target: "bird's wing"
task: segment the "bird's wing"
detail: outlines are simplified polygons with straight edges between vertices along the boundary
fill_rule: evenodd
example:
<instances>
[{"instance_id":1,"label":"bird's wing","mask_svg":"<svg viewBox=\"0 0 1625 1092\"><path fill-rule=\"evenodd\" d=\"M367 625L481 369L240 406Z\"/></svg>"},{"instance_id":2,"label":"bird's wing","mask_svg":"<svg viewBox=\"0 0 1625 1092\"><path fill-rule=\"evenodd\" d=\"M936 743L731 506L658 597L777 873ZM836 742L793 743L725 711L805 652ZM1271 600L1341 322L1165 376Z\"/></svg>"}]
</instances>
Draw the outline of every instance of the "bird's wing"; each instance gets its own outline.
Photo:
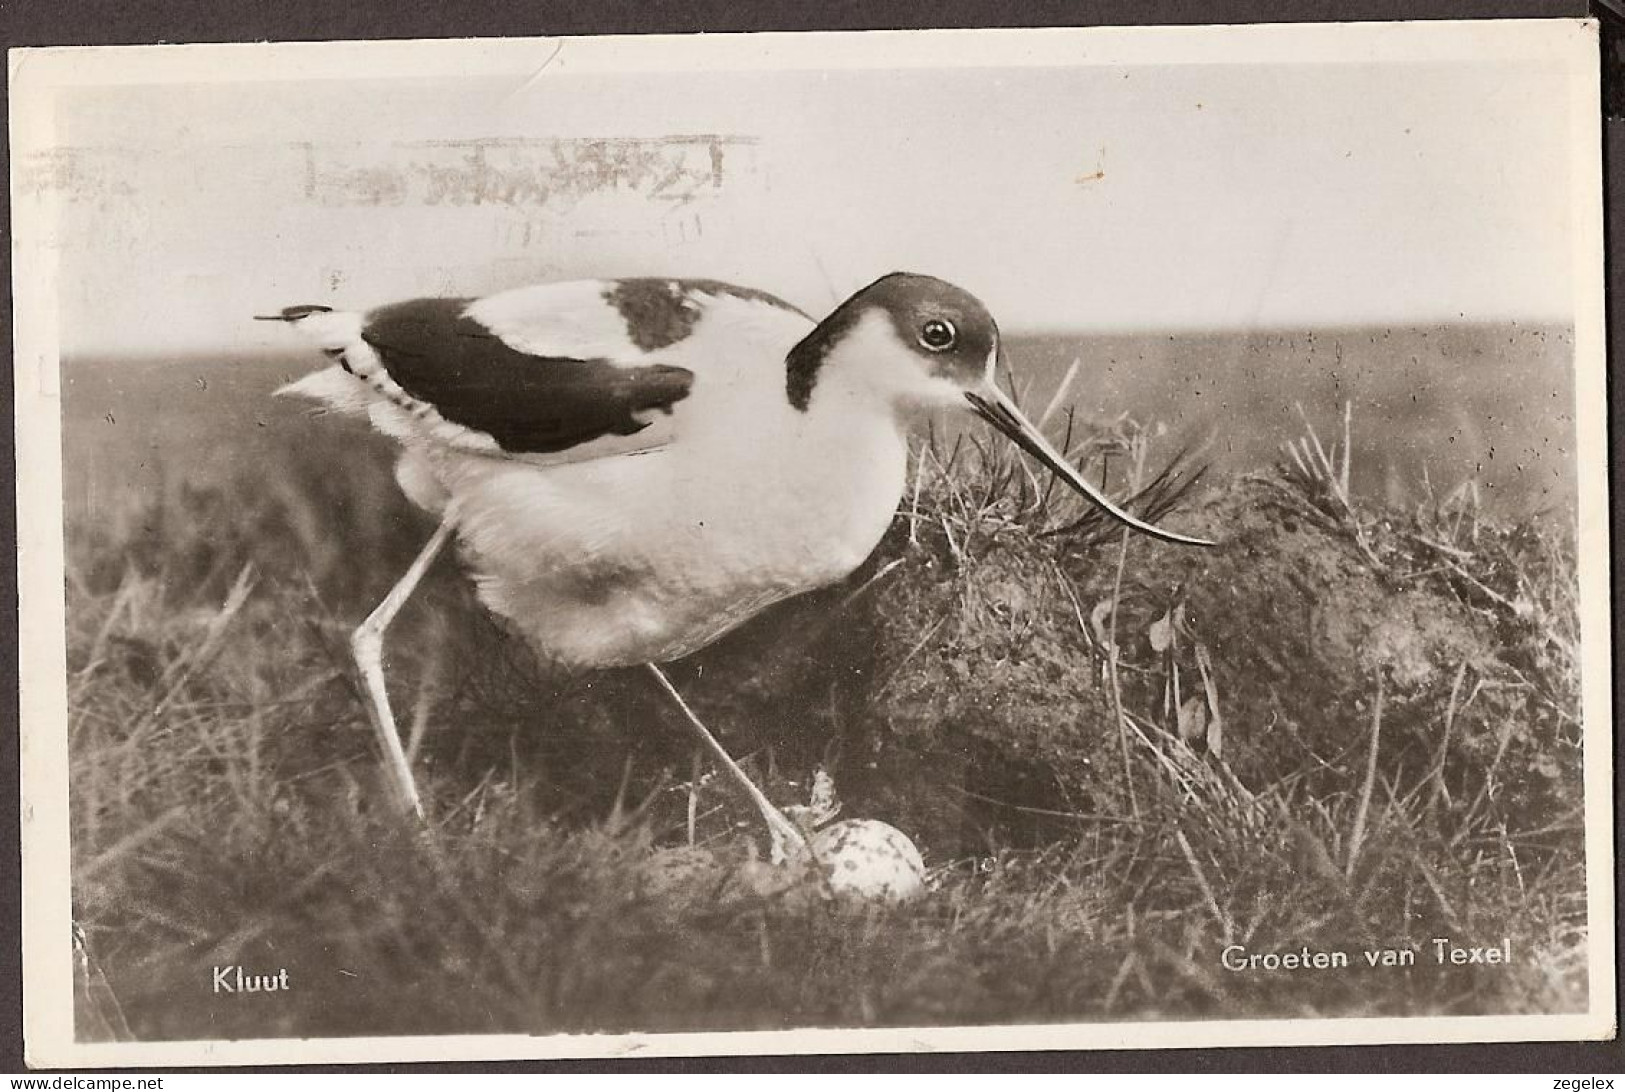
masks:
<instances>
[{"instance_id":1,"label":"bird's wing","mask_svg":"<svg viewBox=\"0 0 1625 1092\"><path fill-rule=\"evenodd\" d=\"M390 305L362 315L311 307L286 309L279 317L300 325L339 366L285 388L344 410L368 412L378 427L403 439L421 435L453 447L547 464L652 450L672 442L683 418L696 371L705 372L708 384L733 382L735 363L779 358L812 320L774 296L713 281L641 278L609 281L572 281L521 288L478 299L421 299ZM703 321L720 307L730 316L719 325Z\"/></svg>"},{"instance_id":2,"label":"bird's wing","mask_svg":"<svg viewBox=\"0 0 1625 1092\"><path fill-rule=\"evenodd\" d=\"M540 316L553 319L553 338L546 322L516 328L512 313L488 306L492 300L423 299L387 306L369 314L360 334L391 382L411 400L430 407L445 421L489 436L505 454L524 455L564 452L603 437L635 437L649 427L651 413L665 412L688 395L694 374L685 368L646 360L624 336L591 338L589 315L556 306ZM482 316L494 311L500 322L485 321ZM648 447L648 437L631 446Z\"/></svg>"}]
</instances>

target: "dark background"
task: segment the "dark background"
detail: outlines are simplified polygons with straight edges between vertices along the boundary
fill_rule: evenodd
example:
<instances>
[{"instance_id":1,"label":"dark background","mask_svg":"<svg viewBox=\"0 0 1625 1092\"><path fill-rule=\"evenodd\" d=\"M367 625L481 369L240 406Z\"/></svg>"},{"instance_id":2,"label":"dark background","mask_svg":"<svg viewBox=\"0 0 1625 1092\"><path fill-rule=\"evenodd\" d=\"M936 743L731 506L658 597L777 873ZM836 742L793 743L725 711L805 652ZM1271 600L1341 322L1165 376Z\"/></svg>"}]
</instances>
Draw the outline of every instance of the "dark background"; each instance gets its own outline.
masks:
<instances>
[{"instance_id":1,"label":"dark background","mask_svg":"<svg viewBox=\"0 0 1625 1092\"><path fill-rule=\"evenodd\" d=\"M1625 153L1625 3L1581 0L1444 2L1298 0L1291 4L1214 0L1199 2L1168 0L944 0L928 5L885 0L828 0L815 6L784 0L751 4L724 0L603 0L589 5L567 0L357 0L344 4L297 0L268 4L243 0L55 0L0 0L0 22L7 47L285 40L870 29L897 28L1232 23L1597 16L1603 23L1605 230L1609 246L1609 359L1618 343L1617 254L1624 221L1616 209ZM462 1071L473 1068L513 1071L893 1071L1314 1072L1522 1072L1582 1075L1625 1071L1625 1053L1617 1042L1600 1044L1541 1044L968 1054L652 1059L612 1062L493 1063L487 1066L374 1066L374 1070ZM18 819L18 710L8 696L0 721L0 847L4 847L0 919L13 929L20 918L20 865ZM20 948L15 942L0 948L0 1064L9 1072L22 1072ZM16 695L16 569L7 565L0 574L0 608L5 614L9 652L0 668L8 694ZM6 415L0 482L9 483L0 515L0 535L15 544L15 473L11 417ZM1610 468L1620 466L1621 441L1611 427ZM1611 529L1617 541L1625 536L1625 519L1616 507ZM1609 383L1610 420L1620 409L1618 384ZM11 370L0 370L0 387L11 404ZM1616 672L1615 706L1625 706ZM9 246L2 257L9 283ZM1616 738L1616 800L1620 749ZM9 294L5 338L11 330ZM1614 565L1614 586L1625 575Z\"/></svg>"}]
</instances>

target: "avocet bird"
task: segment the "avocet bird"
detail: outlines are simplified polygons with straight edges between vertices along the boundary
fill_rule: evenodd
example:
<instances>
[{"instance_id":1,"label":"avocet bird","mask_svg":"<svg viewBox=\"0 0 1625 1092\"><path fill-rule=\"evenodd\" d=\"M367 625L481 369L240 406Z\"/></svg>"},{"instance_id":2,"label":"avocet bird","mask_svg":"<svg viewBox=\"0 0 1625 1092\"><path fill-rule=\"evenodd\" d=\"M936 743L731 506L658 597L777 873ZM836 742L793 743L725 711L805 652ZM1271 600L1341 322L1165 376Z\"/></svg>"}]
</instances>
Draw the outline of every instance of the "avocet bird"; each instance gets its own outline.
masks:
<instances>
[{"instance_id":1,"label":"avocet bird","mask_svg":"<svg viewBox=\"0 0 1625 1092\"><path fill-rule=\"evenodd\" d=\"M907 460L904 418L913 407L969 408L1126 526L1168 541L1205 545L1206 541L1161 530L1121 510L1085 479L995 385L1000 333L985 306L968 292L936 278L895 272L863 288L819 322L770 294L712 281L655 279L585 280L520 288L478 299L418 299L359 314L301 305L275 315L309 333L334 364L283 389L362 416L402 445L396 478L410 499L442 520L405 575L353 635L353 651L368 694L368 711L402 802L421 815L421 805L388 702L381 656L383 634L450 537L456 535L485 605L513 623L545 659L576 669L645 665L707 747L761 810L776 844L804 845L801 836L710 735L658 666L697 651L775 602L841 580L862 564L886 531L904 491Z\"/></svg>"}]
</instances>

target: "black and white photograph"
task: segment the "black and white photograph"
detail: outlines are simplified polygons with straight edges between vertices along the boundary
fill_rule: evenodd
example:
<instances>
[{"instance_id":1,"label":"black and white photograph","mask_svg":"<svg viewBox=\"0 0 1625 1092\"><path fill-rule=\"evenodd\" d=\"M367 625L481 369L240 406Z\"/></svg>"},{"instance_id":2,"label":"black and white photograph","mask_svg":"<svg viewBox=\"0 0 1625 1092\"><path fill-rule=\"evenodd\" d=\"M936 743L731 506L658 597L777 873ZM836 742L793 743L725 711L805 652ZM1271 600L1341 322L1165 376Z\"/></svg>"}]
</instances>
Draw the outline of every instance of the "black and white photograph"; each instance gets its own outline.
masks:
<instances>
[{"instance_id":1,"label":"black and white photograph","mask_svg":"<svg viewBox=\"0 0 1625 1092\"><path fill-rule=\"evenodd\" d=\"M960 1050L1589 1040L1615 1033L1615 989L1598 25L1585 20L1160 28L844 32L20 49L10 53L22 706L25 1028L29 1064L87 1066Z\"/></svg>"}]
</instances>

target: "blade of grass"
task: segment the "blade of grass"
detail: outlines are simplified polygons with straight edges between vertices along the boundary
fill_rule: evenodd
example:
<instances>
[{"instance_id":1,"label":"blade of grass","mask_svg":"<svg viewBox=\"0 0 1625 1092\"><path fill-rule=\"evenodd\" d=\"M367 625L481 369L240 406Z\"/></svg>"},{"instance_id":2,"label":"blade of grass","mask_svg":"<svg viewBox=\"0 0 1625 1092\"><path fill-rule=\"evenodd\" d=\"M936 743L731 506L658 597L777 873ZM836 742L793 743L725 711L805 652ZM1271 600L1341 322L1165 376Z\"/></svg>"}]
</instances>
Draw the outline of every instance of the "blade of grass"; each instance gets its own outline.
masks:
<instances>
[{"instance_id":1,"label":"blade of grass","mask_svg":"<svg viewBox=\"0 0 1625 1092\"><path fill-rule=\"evenodd\" d=\"M1123 704L1119 670L1118 617L1129 542L1129 529L1124 527L1121 536L1113 588L1111 614L1108 632L1108 664L1114 711L1117 722L1123 773L1132 814L1139 820L1141 814L1133 778L1128 745L1128 731Z\"/></svg>"},{"instance_id":2,"label":"blade of grass","mask_svg":"<svg viewBox=\"0 0 1625 1092\"><path fill-rule=\"evenodd\" d=\"M1067 370L1045 409L1040 415L1036 422L1039 428L1043 429L1052 417L1060 408L1071 393L1071 389L1081 369L1081 358L1075 357ZM1065 450L1064 445L1061 450Z\"/></svg>"},{"instance_id":3,"label":"blade of grass","mask_svg":"<svg viewBox=\"0 0 1625 1092\"><path fill-rule=\"evenodd\" d=\"M1215 921L1221 928L1225 941L1229 943L1234 933L1233 924L1221 908L1198 860L1183 830L1175 827L1175 837L1199 888Z\"/></svg>"},{"instance_id":4,"label":"blade of grass","mask_svg":"<svg viewBox=\"0 0 1625 1092\"><path fill-rule=\"evenodd\" d=\"M1346 865L1347 878L1352 879L1357 864L1366 826L1371 798L1376 777L1384 699L1384 676L1379 672L1377 689L1373 714L1366 773L1349 840Z\"/></svg>"}]
</instances>

